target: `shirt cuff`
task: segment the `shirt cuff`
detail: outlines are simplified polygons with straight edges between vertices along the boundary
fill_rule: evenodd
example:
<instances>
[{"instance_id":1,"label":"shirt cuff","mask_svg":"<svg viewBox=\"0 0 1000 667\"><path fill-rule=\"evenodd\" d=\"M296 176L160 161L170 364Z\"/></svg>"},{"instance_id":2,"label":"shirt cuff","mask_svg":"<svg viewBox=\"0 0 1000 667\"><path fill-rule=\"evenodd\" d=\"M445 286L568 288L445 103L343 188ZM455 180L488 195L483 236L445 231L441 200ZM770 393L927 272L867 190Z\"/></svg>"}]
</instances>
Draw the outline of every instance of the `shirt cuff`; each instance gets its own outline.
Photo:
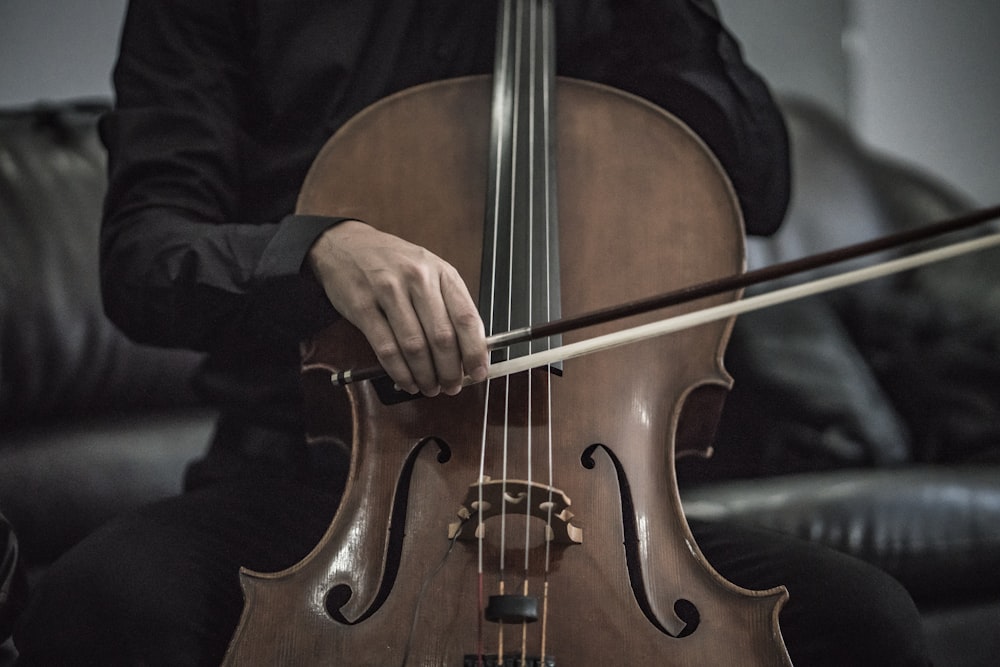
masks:
<instances>
[{"instance_id":1,"label":"shirt cuff","mask_svg":"<svg viewBox=\"0 0 1000 667\"><path fill-rule=\"evenodd\" d=\"M304 266L308 252L318 237L328 229L350 218L303 215L288 215L279 224L277 230L265 247L254 271L254 280L257 304L255 309L261 320L256 324L261 330L286 341L301 341L337 320L340 316L333 308L319 283Z\"/></svg>"},{"instance_id":2,"label":"shirt cuff","mask_svg":"<svg viewBox=\"0 0 1000 667\"><path fill-rule=\"evenodd\" d=\"M285 217L279 224L276 232L264 249L255 271L255 280L262 281L285 278L300 273L309 250L318 238L328 229L350 218L292 214Z\"/></svg>"}]
</instances>

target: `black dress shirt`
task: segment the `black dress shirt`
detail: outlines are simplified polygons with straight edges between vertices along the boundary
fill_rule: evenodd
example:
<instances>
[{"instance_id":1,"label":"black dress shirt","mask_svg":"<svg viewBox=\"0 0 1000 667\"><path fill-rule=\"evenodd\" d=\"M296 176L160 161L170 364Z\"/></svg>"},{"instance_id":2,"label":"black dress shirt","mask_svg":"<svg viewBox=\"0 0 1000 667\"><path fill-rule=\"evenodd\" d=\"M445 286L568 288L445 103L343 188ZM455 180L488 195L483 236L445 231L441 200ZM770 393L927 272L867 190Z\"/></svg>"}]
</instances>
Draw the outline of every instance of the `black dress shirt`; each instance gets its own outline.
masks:
<instances>
[{"instance_id":1,"label":"black dress shirt","mask_svg":"<svg viewBox=\"0 0 1000 667\"><path fill-rule=\"evenodd\" d=\"M131 0L114 77L117 97L115 109L101 120L102 136L109 150L109 186L102 236L102 282L108 315L137 341L209 352L201 387L218 403L241 418L295 431L298 422L297 343L337 317L314 279L301 270L309 246L331 221L291 217L298 188L317 150L340 125L371 102L410 85L448 77L492 71L496 0ZM578 0L557 2L558 73L598 81L641 95L679 116L701 136L718 157L735 185L750 233L769 233L780 224L788 199L787 140L783 123L763 82L743 63L737 43L723 28L709 0Z\"/></svg>"}]
</instances>

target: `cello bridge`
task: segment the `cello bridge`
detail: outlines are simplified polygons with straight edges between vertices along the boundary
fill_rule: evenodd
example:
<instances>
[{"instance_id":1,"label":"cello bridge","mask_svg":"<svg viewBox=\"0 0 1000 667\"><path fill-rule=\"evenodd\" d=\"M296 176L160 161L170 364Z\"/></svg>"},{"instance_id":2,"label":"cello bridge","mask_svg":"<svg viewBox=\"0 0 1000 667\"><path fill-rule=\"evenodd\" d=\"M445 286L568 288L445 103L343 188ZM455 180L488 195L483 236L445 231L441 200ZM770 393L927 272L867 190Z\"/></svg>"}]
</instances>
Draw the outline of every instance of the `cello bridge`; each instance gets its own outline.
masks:
<instances>
[{"instance_id":1,"label":"cello bridge","mask_svg":"<svg viewBox=\"0 0 1000 667\"><path fill-rule=\"evenodd\" d=\"M543 484L521 480L486 480L481 483L470 484L464 503L458 511L459 520L449 524L448 539L468 541L485 538L487 520L505 514L527 514L545 523L545 541L567 545L583 543L582 529L570 523L574 514L568 509L571 502L568 496L559 489ZM475 531L462 531L463 526L470 520L477 520Z\"/></svg>"},{"instance_id":2,"label":"cello bridge","mask_svg":"<svg viewBox=\"0 0 1000 667\"><path fill-rule=\"evenodd\" d=\"M550 656L540 657L530 656L522 660L521 656L500 658L496 655L481 656L475 655L466 655L464 659L463 667L555 667L556 663L554 658Z\"/></svg>"}]
</instances>

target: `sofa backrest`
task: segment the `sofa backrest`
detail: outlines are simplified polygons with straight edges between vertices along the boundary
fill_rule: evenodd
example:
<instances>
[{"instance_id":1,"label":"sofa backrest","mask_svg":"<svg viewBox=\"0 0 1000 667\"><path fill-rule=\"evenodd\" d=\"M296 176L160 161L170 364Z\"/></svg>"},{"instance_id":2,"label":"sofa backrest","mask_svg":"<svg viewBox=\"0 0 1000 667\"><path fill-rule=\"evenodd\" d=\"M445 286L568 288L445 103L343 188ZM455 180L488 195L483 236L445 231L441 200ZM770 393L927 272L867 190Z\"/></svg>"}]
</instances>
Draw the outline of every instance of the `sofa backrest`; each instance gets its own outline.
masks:
<instances>
[{"instance_id":1,"label":"sofa backrest","mask_svg":"<svg viewBox=\"0 0 1000 667\"><path fill-rule=\"evenodd\" d=\"M106 105L97 102L0 112L0 430L65 417L195 403L195 398L187 384L200 357L191 353L141 347L126 339L104 316L99 289L98 266L98 236L105 181L105 154L97 136L96 121Z\"/></svg>"},{"instance_id":2,"label":"sofa backrest","mask_svg":"<svg viewBox=\"0 0 1000 667\"><path fill-rule=\"evenodd\" d=\"M992 250L739 317L727 355L727 366L736 380L718 433L718 460L704 474L716 476L783 473L817 469L893 465L911 461L966 461L996 459L1000 454L1000 251ZM792 202L784 225L774 237L749 240L750 264L754 269L957 215L973 205L946 183L915 166L888 159L860 143L838 120L816 104L801 100L783 100L792 145Z\"/></svg>"}]
</instances>

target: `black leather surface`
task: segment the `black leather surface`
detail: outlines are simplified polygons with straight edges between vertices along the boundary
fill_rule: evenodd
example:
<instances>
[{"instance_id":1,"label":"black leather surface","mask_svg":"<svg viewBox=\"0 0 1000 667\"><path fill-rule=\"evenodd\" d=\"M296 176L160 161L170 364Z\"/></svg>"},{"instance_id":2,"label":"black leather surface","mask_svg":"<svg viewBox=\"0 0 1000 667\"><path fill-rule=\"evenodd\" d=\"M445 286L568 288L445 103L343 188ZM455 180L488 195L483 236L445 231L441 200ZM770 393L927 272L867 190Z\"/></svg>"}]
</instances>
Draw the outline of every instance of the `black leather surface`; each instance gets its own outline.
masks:
<instances>
[{"instance_id":1,"label":"black leather surface","mask_svg":"<svg viewBox=\"0 0 1000 667\"><path fill-rule=\"evenodd\" d=\"M1000 594L1000 342L1000 253L991 251L908 274L743 316L738 320L725 361L735 380L718 433L714 461L685 460L678 463L686 509L693 516L743 521L817 541L875 563L903 581L922 607L950 608L974 600L997 602ZM941 182L864 150L834 121L810 104L788 103L795 172L793 203L786 225L774 238L750 240L752 265L786 260L952 215L970 205Z\"/></svg>"},{"instance_id":2,"label":"black leather surface","mask_svg":"<svg viewBox=\"0 0 1000 667\"><path fill-rule=\"evenodd\" d=\"M821 476L807 474L763 479L741 480L686 490L682 494L687 515L704 519L723 518L765 527L813 541L866 560L894 574L920 601L967 599L995 599L1000 593L1000 489L995 468L980 466L908 466L900 469L848 470L826 473Z\"/></svg>"},{"instance_id":3,"label":"black leather surface","mask_svg":"<svg viewBox=\"0 0 1000 667\"><path fill-rule=\"evenodd\" d=\"M14 622L23 606L27 592L27 585L22 570L17 567L19 560L19 543L13 528L4 515L0 512L0 645L11 634ZM0 659L2 659L2 649L0 649Z\"/></svg>"},{"instance_id":4,"label":"black leather surface","mask_svg":"<svg viewBox=\"0 0 1000 667\"><path fill-rule=\"evenodd\" d=\"M136 345L119 333L103 315L98 282L98 233L105 180L105 155L96 133L96 120L104 105L87 103L0 112L0 419L0 508L17 532L20 561L29 570L43 566L118 511L179 491L185 463L207 446L215 415L199 406L189 380L201 357L188 352L163 350Z\"/></svg>"},{"instance_id":5,"label":"black leather surface","mask_svg":"<svg viewBox=\"0 0 1000 667\"><path fill-rule=\"evenodd\" d=\"M0 223L3 239L0 255L0 430L47 418L61 418L140 406L145 408L195 402L186 380L198 358L190 353L140 348L126 339L104 318L99 292L97 243L105 160L94 125L101 105L53 108L50 112L11 111L0 115Z\"/></svg>"}]
</instances>

